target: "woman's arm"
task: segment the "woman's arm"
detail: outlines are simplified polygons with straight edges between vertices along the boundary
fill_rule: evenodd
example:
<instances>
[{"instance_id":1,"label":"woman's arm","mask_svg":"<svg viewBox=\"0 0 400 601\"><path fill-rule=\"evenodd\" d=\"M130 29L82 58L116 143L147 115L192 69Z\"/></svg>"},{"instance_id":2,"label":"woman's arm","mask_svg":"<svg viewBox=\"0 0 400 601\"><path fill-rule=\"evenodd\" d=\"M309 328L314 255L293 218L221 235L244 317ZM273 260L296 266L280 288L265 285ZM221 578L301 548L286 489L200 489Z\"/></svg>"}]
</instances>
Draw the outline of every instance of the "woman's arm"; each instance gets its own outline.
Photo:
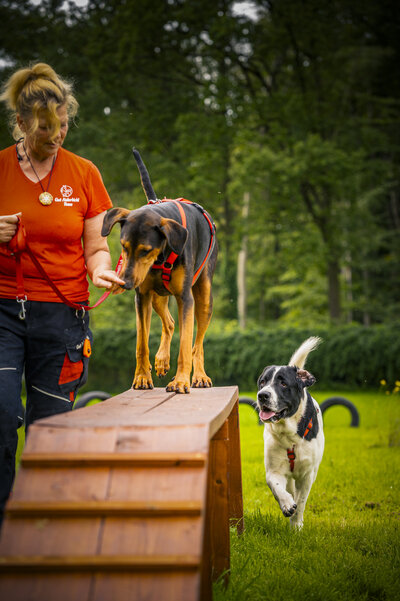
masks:
<instances>
[{"instance_id":1,"label":"woman's arm","mask_svg":"<svg viewBox=\"0 0 400 601\"><path fill-rule=\"evenodd\" d=\"M111 267L111 259L108 245L107 238L101 236L101 230L106 210L100 214L86 220L85 219L83 236L84 256L89 276L97 288L111 288L113 284L124 285L124 280L120 279Z\"/></svg>"}]
</instances>

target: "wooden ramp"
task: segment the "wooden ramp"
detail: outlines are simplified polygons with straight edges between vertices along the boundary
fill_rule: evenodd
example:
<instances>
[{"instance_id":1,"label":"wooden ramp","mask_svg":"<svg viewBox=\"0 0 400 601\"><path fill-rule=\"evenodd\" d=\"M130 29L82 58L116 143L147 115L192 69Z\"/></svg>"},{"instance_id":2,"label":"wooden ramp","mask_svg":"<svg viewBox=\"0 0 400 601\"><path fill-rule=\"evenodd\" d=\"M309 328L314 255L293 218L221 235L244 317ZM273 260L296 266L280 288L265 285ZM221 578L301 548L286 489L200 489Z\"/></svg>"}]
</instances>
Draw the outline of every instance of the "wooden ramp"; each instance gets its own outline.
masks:
<instances>
[{"instance_id":1,"label":"wooden ramp","mask_svg":"<svg viewBox=\"0 0 400 601\"><path fill-rule=\"evenodd\" d=\"M31 427L11 500L8 504L0 542L0 598L9 601L190 601L212 599L212 580L229 571L229 524L233 519L240 533L243 521L237 387L191 390L191 395L178 395L159 389L144 391L130 390L97 405L38 421Z\"/></svg>"}]
</instances>

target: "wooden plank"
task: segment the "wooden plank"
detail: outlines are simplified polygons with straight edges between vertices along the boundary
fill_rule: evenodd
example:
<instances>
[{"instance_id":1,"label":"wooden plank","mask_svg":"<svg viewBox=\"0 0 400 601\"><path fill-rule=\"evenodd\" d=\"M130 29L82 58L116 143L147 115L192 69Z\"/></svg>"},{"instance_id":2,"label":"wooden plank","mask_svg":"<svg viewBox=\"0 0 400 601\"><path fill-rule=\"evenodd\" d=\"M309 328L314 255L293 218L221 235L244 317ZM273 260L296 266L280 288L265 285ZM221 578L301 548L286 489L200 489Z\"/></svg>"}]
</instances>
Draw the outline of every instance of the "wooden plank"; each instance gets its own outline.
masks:
<instances>
[{"instance_id":1,"label":"wooden plank","mask_svg":"<svg viewBox=\"0 0 400 601\"><path fill-rule=\"evenodd\" d=\"M85 428L103 427L150 426L162 424L163 426L207 424L209 428L209 436L212 437L228 417L238 397L238 390L236 386L201 389L192 389L189 395L166 393L165 389L157 388L147 391L136 391L132 389L98 404L67 413L54 416L40 420L38 427Z\"/></svg>"},{"instance_id":2,"label":"wooden plank","mask_svg":"<svg viewBox=\"0 0 400 601\"><path fill-rule=\"evenodd\" d=\"M153 388L155 389L143 391L131 389L100 403L66 413L55 415L39 421L38 426L68 428L84 428L129 426L137 424L139 417L165 403L175 395L173 392L167 393L164 388Z\"/></svg>"},{"instance_id":3,"label":"wooden plank","mask_svg":"<svg viewBox=\"0 0 400 601\"><path fill-rule=\"evenodd\" d=\"M21 573L8 575L0 573L0 584L1 598L8 601L51 601L55 598L59 601L181 601L199 601L199 574L193 569L179 572L137 573L130 575L122 572L93 574L89 572L48 573L45 578L33 573L27 574Z\"/></svg>"},{"instance_id":4,"label":"wooden plank","mask_svg":"<svg viewBox=\"0 0 400 601\"><path fill-rule=\"evenodd\" d=\"M117 444L117 429L108 427L102 428L79 428L71 429L58 427L54 428L47 425L48 417L33 423L30 427L23 454L28 453L43 452L49 454L60 452L64 452L68 449L77 449L81 452L113 452ZM66 417L69 414L61 414Z\"/></svg>"},{"instance_id":5,"label":"wooden plank","mask_svg":"<svg viewBox=\"0 0 400 601\"><path fill-rule=\"evenodd\" d=\"M201 543L203 523L203 516L180 516L178 517L154 517L127 519L111 517L105 520L100 547L98 553L106 556L122 554L130 555L151 556L163 553L170 555L197 555L201 557L202 547Z\"/></svg>"},{"instance_id":6,"label":"wooden plank","mask_svg":"<svg viewBox=\"0 0 400 601\"><path fill-rule=\"evenodd\" d=\"M144 467L148 468L155 467L204 467L208 456L204 453L160 453L93 453L75 452L55 453L51 455L43 452L41 453L25 453L21 460L21 465L24 467L54 468L77 467L118 467L122 466L135 467Z\"/></svg>"},{"instance_id":7,"label":"wooden plank","mask_svg":"<svg viewBox=\"0 0 400 601\"><path fill-rule=\"evenodd\" d=\"M155 502L113 501L50 501L46 502L18 501L12 499L6 508L6 514L8 518L21 517L31 518L59 516L80 518L102 516L130 516L134 517L165 516L200 515L203 508L202 502L190 501L159 501Z\"/></svg>"},{"instance_id":8,"label":"wooden plank","mask_svg":"<svg viewBox=\"0 0 400 601\"><path fill-rule=\"evenodd\" d=\"M102 574L101 573L96 576L93 588L93 594L90 601L200 601L199 590L199 582L200 576L196 571L174 572L169 573L167 571L156 574L149 573L129 575L121 573L117 574L108 573Z\"/></svg>"},{"instance_id":9,"label":"wooden plank","mask_svg":"<svg viewBox=\"0 0 400 601\"><path fill-rule=\"evenodd\" d=\"M148 426L161 423L165 426L185 426L189 427L200 424L207 425L209 438L211 439L228 417L238 397L238 391L237 387L225 387L221 388L197 389L191 389L191 393L187 395L176 395L164 403L137 417L136 426Z\"/></svg>"},{"instance_id":10,"label":"wooden plank","mask_svg":"<svg viewBox=\"0 0 400 601\"><path fill-rule=\"evenodd\" d=\"M52 601L55 599L58 601L92 601L90 594L93 576L90 572L83 573L47 574L45 578L33 573L4 574L0 572L0 585L1 599L5 601Z\"/></svg>"},{"instance_id":11,"label":"wooden plank","mask_svg":"<svg viewBox=\"0 0 400 601\"><path fill-rule=\"evenodd\" d=\"M229 513L231 524L235 525L239 535L244 531L243 510L242 479L241 460L240 435L239 424L239 404L237 400L228 419L228 452L229 492Z\"/></svg>"},{"instance_id":12,"label":"wooden plank","mask_svg":"<svg viewBox=\"0 0 400 601\"><path fill-rule=\"evenodd\" d=\"M158 421L149 425L142 425L126 427L119 427L117 430L116 451L122 453L129 452L134 453L146 451L159 453L170 452L195 452L208 453L209 433L208 424L196 424L190 427L186 427L185 425L171 426L160 425Z\"/></svg>"},{"instance_id":13,"label":"wooden plank","mask_svg":"<svg viewBox=\"0 0 400 601\"><path fill-rule=\"evenodd\" d=\"M83 555L94 555L98 553L99 535L102 519L96 518L88 520L76 519L49 519L45 517L39 517L29 520L23 518L19 519L15 517L11 519L5 519L3 523L0 542L0 556L21 555L34 555L38 554L51 555L63 554L68 555L78 552Z\"/></svg>"},{"instance_id":14,"label":"wooden plank","mask_svg":"<svg viewBox=\"0 0 400 601\"><path fill-rule=\"evenodd\" d=\"M37 556L20 556L0 557L0 572L47 572L96 571L100 570L107 572L111 571L148 572L178 570L199 570L200 557L195 555L148 555L144 556L128 555L105 555L87 556L77 555L49 556L39 555Z\"/></svg>"},{"instance_id":15,"label":"wooden plank","mask_svg":"<svg viewBox=\"0 0 400 601\"><path fill-rule=\"evenodd\" d=\"M170 501L197 501L205 505L204 492L206 485L206 468L172 468L168 469L162 468L147 468L143 467L132 470L124 468L114 468L110 475L109 489L107 498L114 501L124 500L129 501L155 502Z\"/></svg>"},{"instance_id":16,"label":"wooden plank","mask_svg":"<svg viewBox=\"0 0 400 601\"><path fill-rule=\"evenodd\" d=\"M67 501L90 500L100 500L106 498L110 477L110 467L73 469L72 467L63 469L57 468L49 468L45 470L38 468L31 469L20 468L13 492L12 501Z\"/></svg>"},{"instance_id":17,"label":"wooden plank","mask_svg":"<svg viewBox=\"0 0 400 601\"><path fill-rule=\"evenodd\" d=\"M209 563L208 570L214 580L224 574L226 579L230 568L229 508L228 457L228 425L226 421L210 442L207 500L206 523L207 532L205 538L206 547L203 552L203 556Z\"/></svg>"}]
</instances>

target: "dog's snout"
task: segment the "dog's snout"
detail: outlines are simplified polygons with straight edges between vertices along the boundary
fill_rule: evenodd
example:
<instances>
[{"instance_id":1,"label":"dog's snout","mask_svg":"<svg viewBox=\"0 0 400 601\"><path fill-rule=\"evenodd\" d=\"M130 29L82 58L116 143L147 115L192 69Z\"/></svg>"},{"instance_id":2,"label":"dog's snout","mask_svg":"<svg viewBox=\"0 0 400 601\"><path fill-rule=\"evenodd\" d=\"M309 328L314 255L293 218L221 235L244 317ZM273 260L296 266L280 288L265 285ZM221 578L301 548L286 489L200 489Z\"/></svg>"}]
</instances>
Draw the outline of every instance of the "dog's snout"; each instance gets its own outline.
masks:
<instances>
[{"instance_id":1,"label":"dog's snout","mask_svg":"<svg viewBox=\"0 0 400 601\"><path fill-rule=\"evenodd\" d=\"M257 396L258 396L258 398L259 402L264 403L268 403L268 402L271 398L271 393L268 391L260 391Z\"/></svg>"},{"instance_id":2,"label":"dog's snout","mask_svg":"<svg viewBox=\"0 0 400 601\"><path fill-rule=\"evenodd\" d=\"M133 287L133 283L131 282L125 282L125 284L121 287L124 288L126 290L131 290Z\"/></svg>"}]
</instances>

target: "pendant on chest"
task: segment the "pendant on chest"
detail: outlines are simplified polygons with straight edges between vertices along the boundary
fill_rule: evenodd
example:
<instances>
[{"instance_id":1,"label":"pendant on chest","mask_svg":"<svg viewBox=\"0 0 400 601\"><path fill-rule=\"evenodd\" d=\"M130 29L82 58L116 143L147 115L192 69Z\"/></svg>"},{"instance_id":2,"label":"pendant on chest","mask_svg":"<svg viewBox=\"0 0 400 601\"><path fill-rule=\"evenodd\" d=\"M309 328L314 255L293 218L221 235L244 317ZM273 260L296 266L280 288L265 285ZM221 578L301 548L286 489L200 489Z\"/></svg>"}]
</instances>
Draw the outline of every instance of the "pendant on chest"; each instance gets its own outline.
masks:
<instances>
[{"instance_id":1,"label":"pendant on chest","mask_svg":"<svg viewBox=\"0 0 400 601\"><path fill-rule=\"evenodd\" d=\"M42 205L47 206L53 203L53 197L49 192L45 191L46 192L42 192L39 196L39 201Z\"/></svg>"}]
</instances>

